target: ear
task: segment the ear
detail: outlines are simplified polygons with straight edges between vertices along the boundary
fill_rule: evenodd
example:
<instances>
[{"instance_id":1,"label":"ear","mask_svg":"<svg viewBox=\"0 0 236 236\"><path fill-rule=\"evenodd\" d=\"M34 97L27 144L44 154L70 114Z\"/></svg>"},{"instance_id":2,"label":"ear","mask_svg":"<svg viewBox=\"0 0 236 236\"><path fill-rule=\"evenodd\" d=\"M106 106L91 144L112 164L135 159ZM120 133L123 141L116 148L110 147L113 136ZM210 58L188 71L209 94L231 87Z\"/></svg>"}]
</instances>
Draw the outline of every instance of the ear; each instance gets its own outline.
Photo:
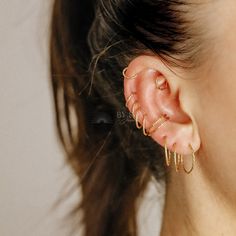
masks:
<instances>
[{"instance_id":1,"label":"ear","mask_svg":"<svg viewBox=\"0 0 236 236\"><path fill-rule=\"evenodd\" d=\"M191 98L185 99L189 97L183 96L184 92L186 80L182 79L157 56L141 55L132 60L127 68L123 71L124 79L124 95L126 99L126 106L132 113L137 122L136 124L138 128L142 128L145 135L147 134L164 147L166 140L167 147L170 151L185 155L191 154L192 151L189 145L190 144L195 152L200 148L200 139L197 126L191 111Z\"/></svg>"}]
</instances>

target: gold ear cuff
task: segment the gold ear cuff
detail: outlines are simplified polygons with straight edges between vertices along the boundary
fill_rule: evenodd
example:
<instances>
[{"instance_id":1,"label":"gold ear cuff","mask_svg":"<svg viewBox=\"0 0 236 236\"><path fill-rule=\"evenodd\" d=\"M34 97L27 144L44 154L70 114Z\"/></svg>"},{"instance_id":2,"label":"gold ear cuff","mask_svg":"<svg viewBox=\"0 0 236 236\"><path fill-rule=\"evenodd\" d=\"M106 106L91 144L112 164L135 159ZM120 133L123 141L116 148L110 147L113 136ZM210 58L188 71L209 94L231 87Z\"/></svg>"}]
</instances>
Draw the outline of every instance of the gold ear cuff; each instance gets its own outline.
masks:
<instances>
[{"instance_id":1,"label":"gold ear cuff","mask_svg":"<svg viewBox=\"0 0 236 236\"><path fill-rule=\"evenodd\" d=\"M174 150L174 154L173 156L175 168L176 172L179 172L182 165L182 167L184 172L188 174L190 174L193 170L195 165L195 161L196 157L195 156L195 152L190 143L189 145L188 145L192 152L191 158L192 160L191 168L187 170L184 164L184 159L182 154L180 154L176 153L176 142L173 146ZM170 166L172 157L171 152L167 147L167 142L166 144L167 139L165 136L165 155L166 165L169 166Z\"/></svg>"}]
</instances>

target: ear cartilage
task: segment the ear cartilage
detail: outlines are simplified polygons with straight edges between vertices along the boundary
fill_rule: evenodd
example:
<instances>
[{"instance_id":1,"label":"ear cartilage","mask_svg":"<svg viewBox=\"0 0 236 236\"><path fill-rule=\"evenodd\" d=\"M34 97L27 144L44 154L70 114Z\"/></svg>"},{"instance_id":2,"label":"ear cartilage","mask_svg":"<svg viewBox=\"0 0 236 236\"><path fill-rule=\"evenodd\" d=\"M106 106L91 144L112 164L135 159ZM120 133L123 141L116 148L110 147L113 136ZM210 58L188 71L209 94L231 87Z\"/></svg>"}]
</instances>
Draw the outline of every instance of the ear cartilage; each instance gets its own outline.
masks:
<instances>
[{"instance_id":1,"label":"ear cartilage","mask_svg":"<svg viewBox=\"0 0 236 236\"><path fill-rule=\"evenodd\" d=\"M156 88L160 90L162 90L166 89L167 85L167 80L164 78L160 79L157 79L155 80Z\"/></svg>"}]
</instances>

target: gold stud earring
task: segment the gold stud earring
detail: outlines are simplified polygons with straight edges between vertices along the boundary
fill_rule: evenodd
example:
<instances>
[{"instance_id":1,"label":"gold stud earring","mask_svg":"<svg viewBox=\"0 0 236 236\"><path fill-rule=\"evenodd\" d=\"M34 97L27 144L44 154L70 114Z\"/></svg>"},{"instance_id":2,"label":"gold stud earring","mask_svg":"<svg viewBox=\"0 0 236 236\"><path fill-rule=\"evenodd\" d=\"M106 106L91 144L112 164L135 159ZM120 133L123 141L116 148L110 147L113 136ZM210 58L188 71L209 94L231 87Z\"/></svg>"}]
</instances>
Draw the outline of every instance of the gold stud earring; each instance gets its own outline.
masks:
<instances>
[{"instance_id":1,"label":"gold stud earring","mask_svg":"<svg viewBox=\"0 0 236 236\"><path fill-rule=\"evenodd\" d=\"M189 174L193 171L195 165L195 161L196 157L195 156L195 152L190 143L189 146L190 150L191 148L192 154L192 164L190 169L188 170L185 168L184 163L183 161L183 168L186 173Z\"/></svg>"},{"instance_id":2,"label":"gold stud earring","mask_svg":"<svg viewBox=\"0 0 236 236\"><path fill-rule=\"evenodd\" d=\"M167 85L167 82L165 78L161 78L163 79L157 79L155 80L156 88L160 90L162 90L166 89Z\"/></svg>"},{"instance_id":3,"label":"gold stud earring","mask_svg":"<svg viewBox=\"0 0 236 236\"><path fill-rule=\"evenodd\" d=\"M137 76L137 74L134 75L129 77L126 75L126 70L127 72L128 67L127 67L123 69L122 73L124 78L127 79L135 79Z\"/></svg>"}]
</instances>

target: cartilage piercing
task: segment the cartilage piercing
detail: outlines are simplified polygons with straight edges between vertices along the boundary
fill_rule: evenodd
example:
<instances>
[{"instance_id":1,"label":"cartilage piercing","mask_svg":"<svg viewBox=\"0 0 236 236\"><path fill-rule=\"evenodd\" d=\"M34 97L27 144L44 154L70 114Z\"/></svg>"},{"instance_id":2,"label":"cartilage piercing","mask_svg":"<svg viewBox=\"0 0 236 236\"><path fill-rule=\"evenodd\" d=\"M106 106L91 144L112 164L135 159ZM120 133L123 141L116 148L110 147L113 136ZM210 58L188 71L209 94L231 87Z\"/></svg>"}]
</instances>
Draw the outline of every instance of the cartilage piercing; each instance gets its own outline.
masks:
<instances>
[{"instance_id":1,"label":"cartilage piercing","mask_svg":"<svg viewBox=\"0 0 236 236\"><path fill-rule=\"evenodd\" d=\"M155 80L156 88L160 90L162 90L166 89L167 85L167 80L164 78L160 79L157 79Z\"/></svg>"},{"instance_id":2,"label":"cartilage piercing","mask_svg":"<svg viewBox=\"0 0 236 236\"><path fill-rule=\"evenodd\" d=\"M127 72L128 67L127 67L123 69L122 73L124 78L127 79L135 79L137 76L137 74L134 75L129 77L126 75L126 70Z\"/></svg>"}]
</instances>

